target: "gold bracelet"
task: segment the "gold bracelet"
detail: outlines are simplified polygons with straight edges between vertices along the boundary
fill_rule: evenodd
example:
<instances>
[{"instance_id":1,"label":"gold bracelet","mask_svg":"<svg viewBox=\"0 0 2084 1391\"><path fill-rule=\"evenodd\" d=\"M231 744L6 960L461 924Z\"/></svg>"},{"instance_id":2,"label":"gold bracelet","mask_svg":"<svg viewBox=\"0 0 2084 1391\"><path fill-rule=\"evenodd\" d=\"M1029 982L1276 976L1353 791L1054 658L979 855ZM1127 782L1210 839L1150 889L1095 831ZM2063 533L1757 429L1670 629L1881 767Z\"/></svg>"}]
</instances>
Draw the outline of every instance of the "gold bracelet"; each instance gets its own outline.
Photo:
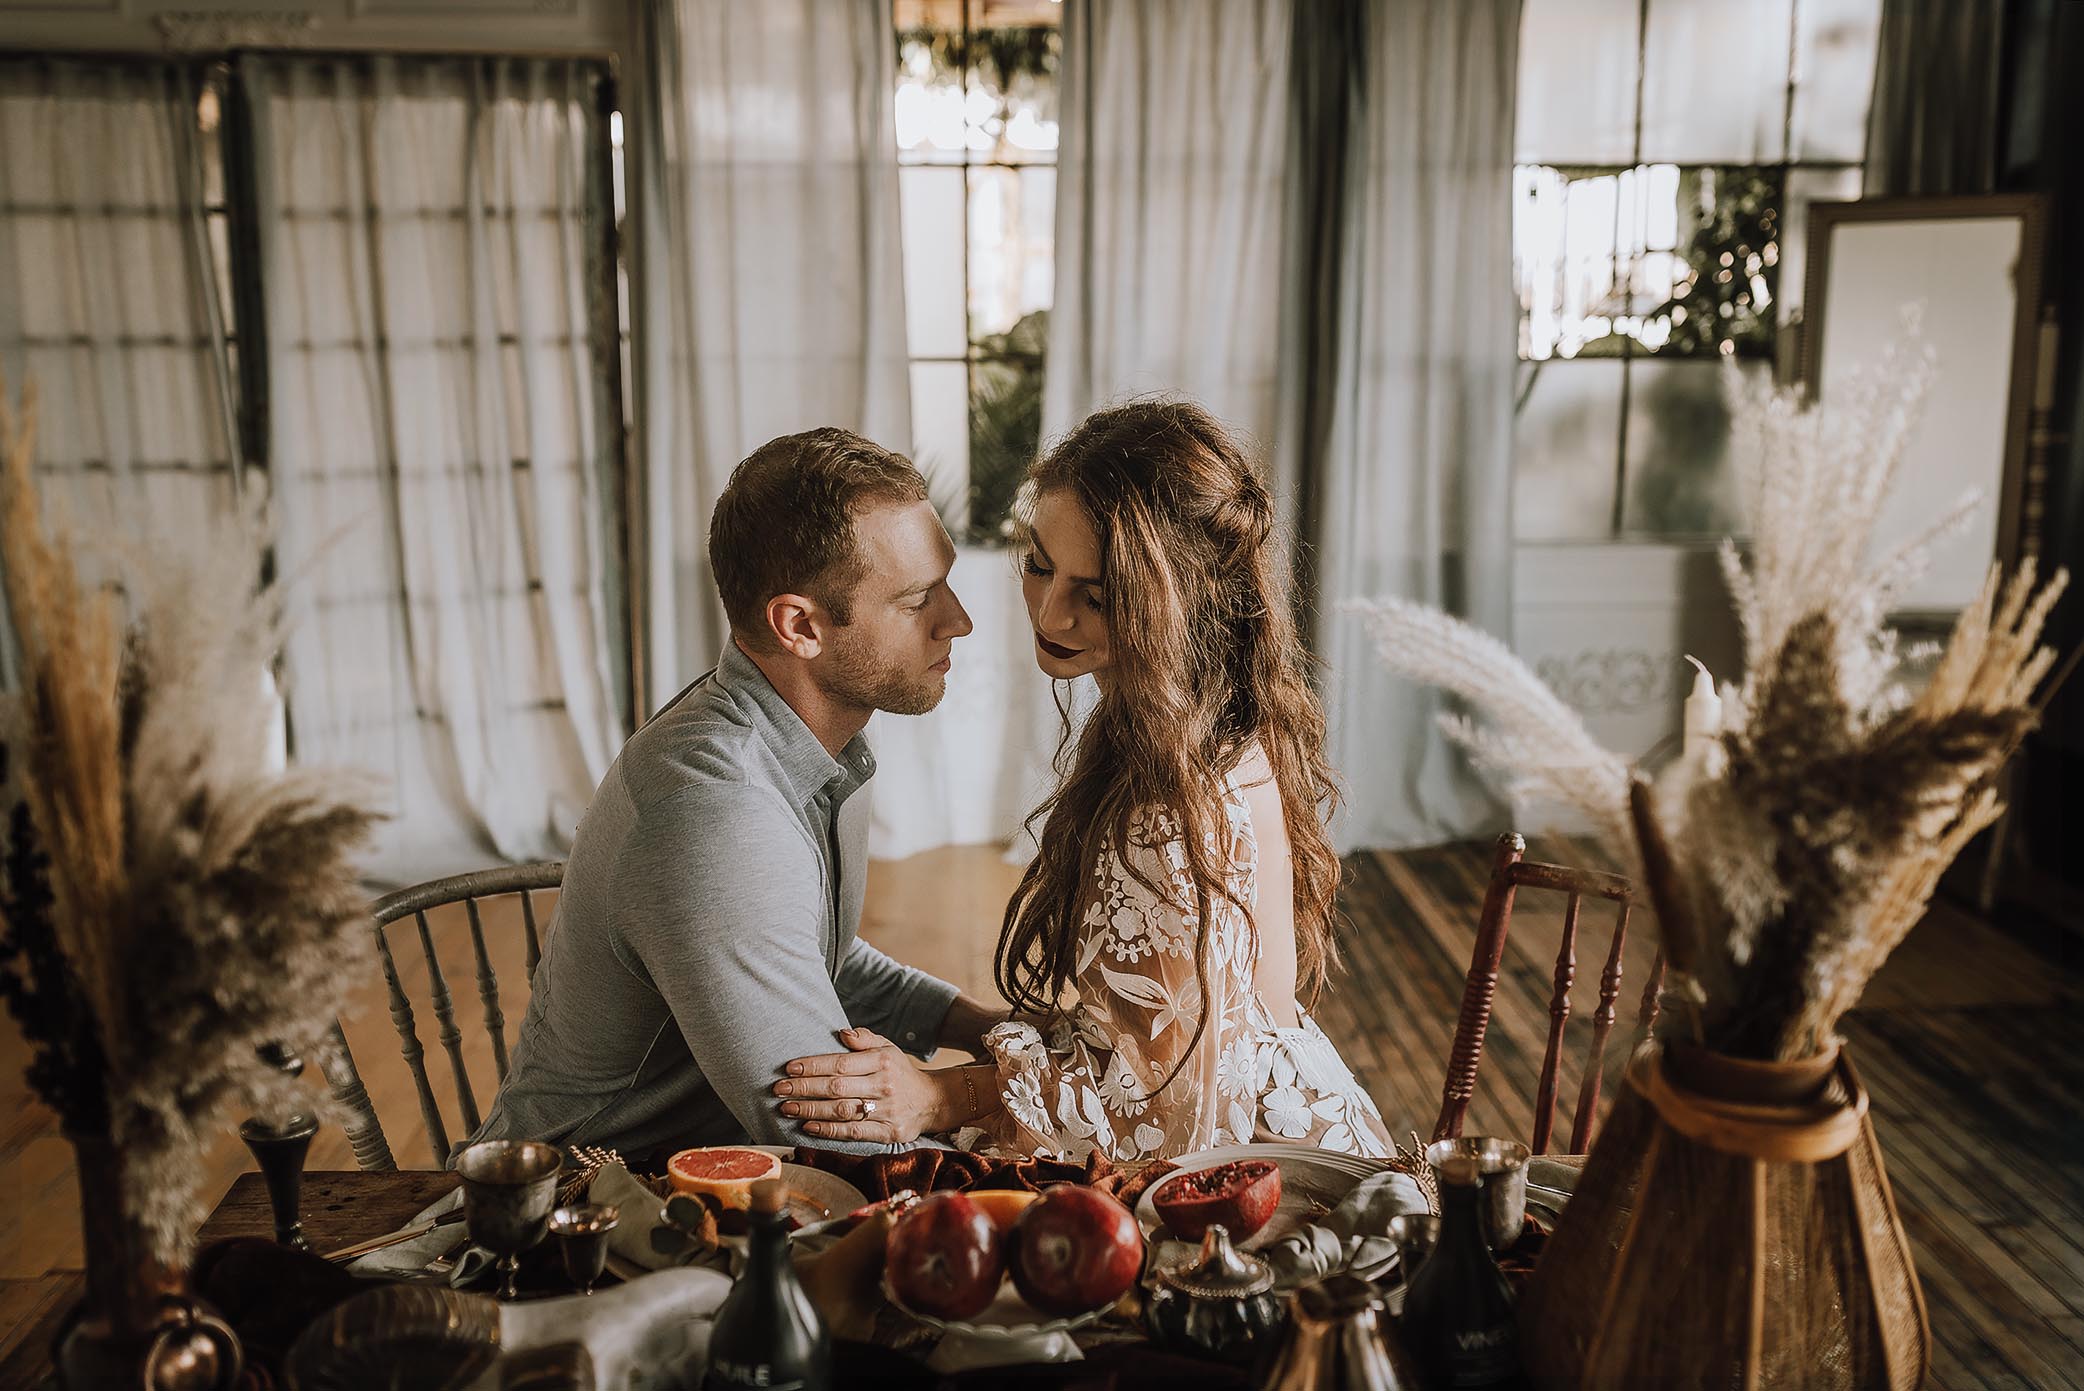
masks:
<instances>
[{"instance_id":1,"label":"gold bracelet","mask_svg":"<svg viewBox=\"0 0 2084 1391\"><path fill-rule=\"evenodd\" d=\"M974 1066L967 1066L963 1068L966 1091L966 1108L965 1121L975 1120L979 1113L975 1099Z\"/></svg>"}]
</instances>

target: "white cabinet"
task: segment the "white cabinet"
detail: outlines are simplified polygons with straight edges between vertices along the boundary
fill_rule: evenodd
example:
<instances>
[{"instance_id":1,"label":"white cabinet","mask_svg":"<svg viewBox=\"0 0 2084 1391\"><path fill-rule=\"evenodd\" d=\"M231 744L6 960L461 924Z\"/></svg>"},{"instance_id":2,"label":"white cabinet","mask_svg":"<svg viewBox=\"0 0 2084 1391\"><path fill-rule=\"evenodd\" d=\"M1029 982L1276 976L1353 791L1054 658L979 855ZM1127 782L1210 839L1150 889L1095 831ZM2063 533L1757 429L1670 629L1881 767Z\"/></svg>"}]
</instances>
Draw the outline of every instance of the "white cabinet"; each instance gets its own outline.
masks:
<instances>
[{"instance_id":1,"label":"white cabinet","mask_svg":"<svg viewBox=\"0 0 2084 1391\"><path fill-rule=\"evenodd\" d=\"M1516 651L1585 720L1594 737L1611 750L1658 766L1677 753L1682 704L1693 674L1683 657L1690 653L1705 662L1720 682L1740 678L1741 642L1713 546L1646 543L1522 544L1516 550L1513 641ZM1515 807L1516 826L1521 830L1582 829L1578 823L1552 806Z\"/></svg>"}]
</instances>

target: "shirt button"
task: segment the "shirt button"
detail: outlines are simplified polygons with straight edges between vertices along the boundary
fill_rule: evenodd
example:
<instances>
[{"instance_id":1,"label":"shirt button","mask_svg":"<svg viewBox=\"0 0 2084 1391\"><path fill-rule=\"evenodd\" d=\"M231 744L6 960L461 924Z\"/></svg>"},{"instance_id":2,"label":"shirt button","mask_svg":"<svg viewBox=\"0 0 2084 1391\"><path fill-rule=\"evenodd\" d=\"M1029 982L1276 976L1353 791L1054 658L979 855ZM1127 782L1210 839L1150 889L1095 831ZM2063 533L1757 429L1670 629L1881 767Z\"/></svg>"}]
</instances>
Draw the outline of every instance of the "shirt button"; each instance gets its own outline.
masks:
<instances>
[{"instance_id":1,"label":"shirt button","mask_svg":"<svg viewBox=\"0 0 2084 1391\"><path fill-rule=\"evenodd\" d=\"M907 1042L916 1041L917 1036L915 1031L907 1031L904 1036Z\"/></svg>"}]
</instances>

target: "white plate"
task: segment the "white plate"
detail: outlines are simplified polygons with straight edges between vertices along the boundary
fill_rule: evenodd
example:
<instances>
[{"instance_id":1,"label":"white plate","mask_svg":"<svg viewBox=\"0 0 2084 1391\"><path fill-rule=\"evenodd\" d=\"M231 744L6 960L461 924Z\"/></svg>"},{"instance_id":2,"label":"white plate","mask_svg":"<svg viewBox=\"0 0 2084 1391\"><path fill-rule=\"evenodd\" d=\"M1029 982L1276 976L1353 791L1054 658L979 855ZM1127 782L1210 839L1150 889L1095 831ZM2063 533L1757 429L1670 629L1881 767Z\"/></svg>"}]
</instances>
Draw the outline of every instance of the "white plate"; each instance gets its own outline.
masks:
<instances>
[{"instance_id":1,"label":"white plate","mask_svg":"<svg viewBox=\"0 0 2084 1391\"><path fill-rule=\"evenodd\" d=\"M908 1308L891 1288L886 1275L882 1284L883 1293L891 1304L909 1317L937 1331L967 1335L987 1340L1016 1341L1069 1332L1092 1323L1114 1306L1114 1302L1076 1315L1051 1317L1041 1313L1020 1298L1010 1278L1003 1281L994 1302L969 1320L946 1320Z\"/></svg>"},{"instance_id":2,"label":"white plate","mask_svg":"<svg viewBox=\"0 0 2084 1391\"><path fill-rule=\"evenodd\" d=\"M1272 1219L1242 1245L1256 1250L1282 1238L1316 1215L1335 1207L1360 1181L1388 1167L1384 1162L1300 1145L1257 1143L1220 1147L1183 1156L1174 1161L1178 1170L1152 1185L1141 1195L1135 1215L1155 1243L1172 1236L1162 1223L1153 1201L1153 1194L1180 1173L1194 1172L1241 1160L1272 1160L1281 1171L1282 1195Z\"/></svg>"}]
</instances>

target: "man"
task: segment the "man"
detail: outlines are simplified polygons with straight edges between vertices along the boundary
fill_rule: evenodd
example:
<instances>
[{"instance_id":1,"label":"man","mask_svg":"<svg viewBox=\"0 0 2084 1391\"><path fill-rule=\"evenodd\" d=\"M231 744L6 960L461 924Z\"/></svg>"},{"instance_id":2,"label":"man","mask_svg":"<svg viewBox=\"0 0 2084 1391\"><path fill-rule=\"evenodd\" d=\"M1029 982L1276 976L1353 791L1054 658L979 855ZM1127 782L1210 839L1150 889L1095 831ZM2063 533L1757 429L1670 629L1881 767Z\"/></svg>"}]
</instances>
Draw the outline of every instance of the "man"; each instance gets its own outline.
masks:
<instances>
[{"instance_id":1,"label":"man","mask_svg":"<svg viewBox=\"0 0 2084 1391\"><path fill-rule=\"evenodd\" d=\"M712 515L709 559L732 629L719 665L656 715L622 750L580 825L508 1078L477 1138L535 1138L607 1146L652 1164L676 1148L724 1142L811 1143L869 1153L892 1145L812 1139L776 1108L771 1090L788 1060L886 1038L922 1057L939 1044L973 1048L1002 1015L855 939L863 900L868 803L860 794L875 768L862 731L874 710L923 714L942 699L952 644L973 626L947 581L955 554L915 468L904 459L844 430L822 429L769 441L737 467Z\"/></svg>"}]
</instances>

